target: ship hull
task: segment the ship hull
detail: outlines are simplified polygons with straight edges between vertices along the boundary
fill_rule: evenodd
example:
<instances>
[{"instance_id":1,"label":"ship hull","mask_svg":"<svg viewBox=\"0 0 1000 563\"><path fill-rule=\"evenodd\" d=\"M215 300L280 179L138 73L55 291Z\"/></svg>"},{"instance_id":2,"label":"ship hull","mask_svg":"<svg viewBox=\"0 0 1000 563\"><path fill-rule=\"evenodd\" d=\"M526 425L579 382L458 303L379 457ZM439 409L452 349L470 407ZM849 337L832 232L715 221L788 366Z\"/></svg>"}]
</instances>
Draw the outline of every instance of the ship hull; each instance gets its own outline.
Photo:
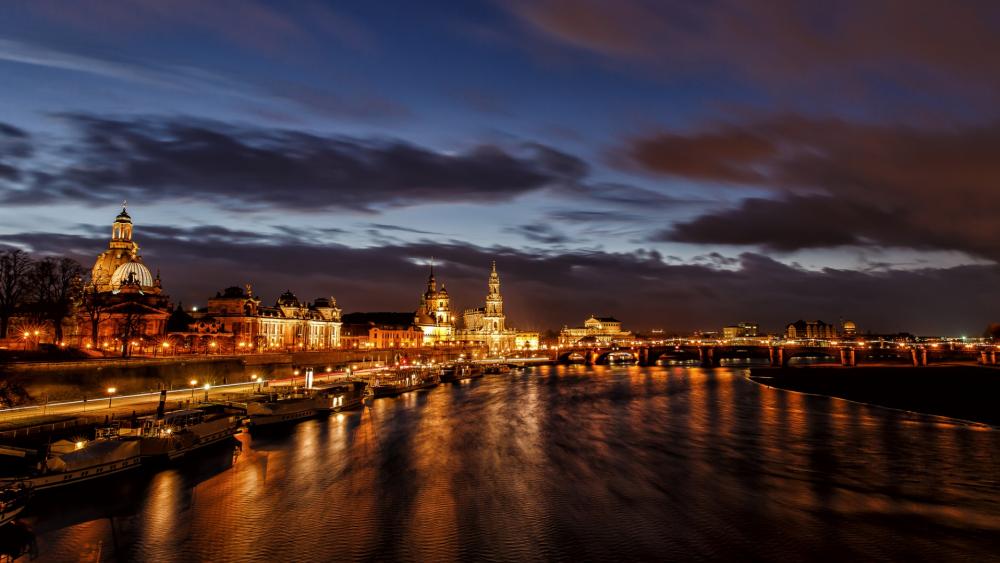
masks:
<instances>
[{"instance_id":1,"label":"ship hull","mask_svg":"<svg viewBox=\"0 0 1000 563\"><path fill-rule=\"evenodd\" d=\"M104 478L139 468L141 464L141 458L138 454L123 459L65 472L56 472L35 476L16 479L36 491L42 491L75 484Z\"/></svg>"}]
</instances>

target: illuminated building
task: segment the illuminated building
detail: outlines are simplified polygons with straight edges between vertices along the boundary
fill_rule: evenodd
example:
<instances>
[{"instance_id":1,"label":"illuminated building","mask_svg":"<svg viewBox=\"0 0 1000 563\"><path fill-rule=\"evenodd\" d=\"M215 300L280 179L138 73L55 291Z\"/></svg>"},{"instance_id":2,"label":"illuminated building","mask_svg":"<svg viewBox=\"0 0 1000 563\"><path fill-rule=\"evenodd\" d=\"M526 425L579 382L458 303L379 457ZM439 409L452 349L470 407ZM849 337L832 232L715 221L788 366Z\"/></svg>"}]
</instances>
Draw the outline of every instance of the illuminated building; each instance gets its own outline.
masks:
<instances>
[{"instance_id":1,"label":"illuminated building","mask_svg":"<svg viewBox=\"0 0 1000 563\"><path fill-rule=\"evenodd\" d=\"M191 313L193 320L186 333L176 335L191 338L222 338L229 341L219 344L236 350L324 350L340 347L341 311L333 297L316 298L312 303L301 303L294 294L288 291L279 296L274 306L261 306L262 300L253 294L251 285L247 284L244 288L234 286L227 288L209 300L205 310Z\"/></svg>"},{"instance_id":2,"label":"illuminated building","mask_svg":"<svg viewBox=\"0 0 1000 563\"><path fill-rule=\"evenodd\" d=\"M491 354L495 354L526 349L538 349L538 333L522 332L506 327L506 318L503 308L503 299L500 289L500 281L495 261L491 265L491 271L488 281L488 291L484 307L465 310L463 314L463 329L458 331L457 339L467 344L486 346Z\"/></svg>"},{"instance_id":3,"label":"illuminated building","mask_svg":"<svg viewBox=\"0 0 1000 563\"><path fill-rule=\"evenodd\" d=\"M424 344L425 333L413 323L414 317L413 313L379 312L368 313L356 312L342 316L343 324L341 340L344 348L375 349L420 347Z\"/></svg>"},{"instance_id":4,"label":"illuminated building","mask_svg":"<svg viewBox=\"0 0 1000 563\"><path fill-rule=\"evenodd\" d=\"M857 335L857 326L853 321L847 320L842 323L842 334L847 337L853 337Z\"/></svg>"},{"instance_id":5,"label":"illuminated building","mask_svg":"<svg viewBox=\"0 0 1000 563\"><path fill-rule=\"evenodd\" d=\"M752 337L758 336L759 330L759 326L755 323L750 323L742 322L737 325L725 326L722 331L724 339L728 339Z\"/></svg>"},{"instance_id":6,"label":"illuminated building","mask_svg":"<svg viewBox=\"0 0 1000 563\"><path fill-rule=\"evenodd\" d=\"M809 321L799 320L795 322L787 325L785 333L787 338L792 339L798 338L815 339L837 338L837 330L835 325L828 324L820 320L815 320Z\"/></svg>"},{"instance_id":7,"label":"illuminated building","mask_svg":"<svg viewBox=\"0 0 1000 563\"><path fill-rule=\"evenodd\" d=\"M98 347L111 349L118 348L125 339L138 341L160 336L165 332L166 322L170 314L169 297L163 293L159 274L154 276L143 262L138 245L133 239L133 225L132 220L124 205L112 226L112 236L107 249L97 257L91 272L91 280L82 289L82 302L77 312L77 334L81 344L93 340L92 336L96 331Z\"/></svg>"},{"instance_id":8,"label":"illuminated building","mask_svg":"<svg viewBox=\"0 0 1000 563\"><path fill-rule=\"evenodd\" d=\"M423 333L423 344L431 344L454 341L455 336L454 318L450 308L450 298L443 282L438 291L432 265L427 284L426 291L422 294L419 306L415 314L414 323Z\"/></svg>"},{"instance_id":9,"label":"illuminated building","mask_svg":"<svg viewBox=\"0 0 1000 563\"><path fill-rule=\"evenodd\" d=\"M599 345L608 345L617 340L631 338L631 331L622 331L622 322L612 317L598 317L591 315L584 323L583 327L564 327L560 333L559 342L560 346L574 345L582 342Z\"/></svg>"}]
</instances>

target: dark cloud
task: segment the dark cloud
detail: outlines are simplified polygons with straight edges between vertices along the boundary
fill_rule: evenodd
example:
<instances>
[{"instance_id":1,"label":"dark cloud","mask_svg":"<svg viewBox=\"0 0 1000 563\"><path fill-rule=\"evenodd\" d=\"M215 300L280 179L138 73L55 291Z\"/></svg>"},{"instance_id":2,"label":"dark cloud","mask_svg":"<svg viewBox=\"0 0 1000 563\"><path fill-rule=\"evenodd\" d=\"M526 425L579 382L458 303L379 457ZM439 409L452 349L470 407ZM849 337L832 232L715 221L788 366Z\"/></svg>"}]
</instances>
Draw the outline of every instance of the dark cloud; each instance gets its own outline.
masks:
<instances>
[{"instance_id":1,"label":"dark cloud","mask_svg":"<svg viewBox=\"0 0 1000 563\"><path fill-rule=\"evenodd\" d=\"M498 202L543 189L576 185L589 170L581 160L540 144L524 144L507 148L483 144L458 153L439 152L397 140L366 140L343 137L330 137L295 131L244 127L208 121L179 118L150 118L127 120L75 114L59 116L79 133L79 138L67 142L59 156L60 167L32 171L33 182L0 195L7 204L36 204L57 199L107 202L123 196L146 201L177 200L206 200L222 202L230 209L280 208L306 211L340 208L369 212L388 207L445 202Z\"/></svg>"},{"instance_id":2,"label":"dark cloud","mask_svg":"<svg viewBox=\"0 0 1000 563\"><path fill-rule=\"evenodd\" d=\"M573 240L573 238L559 231L550 225L542 223L534 223L520 225L516 227L508 227L505 231L520 235L532 242L550 245L561 245Z\"/></svg>"},{"instance_id":3,"label":"dark cloud","mask_svg":"<svg viewBox=\"0 0 1000 563\"><path fill-rule=\"evenodd\" d=\"M370 223L366 226L370 229L380 231L390 231L416 234L431 235L439 235L442 233L411 228L397 225L376 223Z\"/></svg>"},{"instance_id":4,"label":"dark cloud","mask_svg":"<svg viewBox=\"0 0 1000 563\"><path fill-rule=\"evenodd\" d=\"M298 240L265 241L241 231L186 229L138 225L136 234L149 267L161 270L166 289L175 300L199 304L222 287L251 281L268 301L289 287L305 300L332 293L346 310L414 310L426 275L426 258L434 255L438 279L446 282L457 310L482 304L490 260L497 259L510 323L516 327L541 329L579 323L591 313L613 314L634 328L662 327L671 330L712 329L741 320L756 320L771 331L799 318L821 318L831 322L842 316L857 321L863 330L886 331L910 330L920 333L977 334L994 316L996 286L1000 286L1000 266L974 266L906 271L862 272L832 269L809 272L751 252L735 258L711 253L694 262L678 263L652 251L616 253L593 251L528 252L504 247L483 247L461 242L445 244L416 243L358 248ZM0 244L15 244L43 252L73 255L89 266L107 243L104 234L73 235L39 232L0 236Z\"/></svg>"},{"instance_id":5,"label":"dark cloud","mask_svg":"<svg viewBox=\"0 0 1000 563\"><path fill-rule=\"evenodd\" d=\"M285 53L294 46L310 46L320 36L335 37L345 46L362 51L372 50L373 35L355 20L318 2L299 2L294 6L273 6L269 3L255 0L218 0L211 2L192 0L176 0L166 9L158 3L136 0L109 3L98 0L38 0L17 7L18 12L22 10L52 22L109 38L127 37L151 33L168 34L178 27L221 38L238 46L268 53Z\"/></svg>"},{"instance_id":6,"label":"dark cloud","mask_svg":"<svg viewBox=\"0 0 1000 563\"><path fill-rule=\"evenodd\" d=\"M784 116L688 133L667 132L634 139L626 150L636 165L649 172L679 178L761 188L777 193L773 198L751 198L734 208L725 207L662 232L659 239L702 243L763 244L780 250L858 244L958 250L994 258L1000 257L1000 223L994 195L1000 176L1000 122L971 127L921 128L898 125L863 124L841 120Z\"/></svg>"},{"instance_id":7,"label":"dark cloud","mask_svg":"<svg viewBox=\"0 0 1000 563\"><path fill-rule=\"evenodd\" d=\"M30 135L24 130L14 126L0 122L0 180L17 181L23 177L19 166L13 162L30 157L33 152Z\"/></svg>"},{"instance_id":8,"label":"dark cloud","mask_svg":"<svg viewBox=\"0 0 1000 563\"><path fill-rule=\"evenodd\" d=\"M262 89L275 97L292 102L309 111L310 115L337 118L349 118L369 121L380 120L398 120L412 116L410 110L401 104L372 92L366 92L354 95L347 95L299 83L277 82L263 86Z\"/></svg>"},{"instance_id":9,"label":"dark cloud","mask_svg":"<svg viewBox=\"0 0 1000 563\"><path fill-rule=\"evenodd\" d=\"M822 3L793 0L772 0L763 5L737 0L701 2L646 0L607 2L600 0L522 0L503 4L533 33L561 45L622 61L634 61L667 77L679 70L695 73L710 69L741 77L777 96L798 97L805 91L823 98L874 92L888 95L901 89L945 92L965 98L979 98L986 107L995 100L1000 80L1000 59L983 55L1000 51L1000 35L997 30L1000 6L988 0L958 0L950 3L933 0L852 0Z\"/></svg>"},{"instance_id":10,"label":"dark cloud","mask_svg":"<svg viewBox=\"0 0 1000 563\"><path fill-rule=\"evenodd\" d=\"M575 209L577 210L561 210L549 212L546 216L555 221L570 223L581 223L632 222L642 220L641 216L632 213L617 211L601 210L603 211L583 210Z\"/></svg>"}]
</instances>

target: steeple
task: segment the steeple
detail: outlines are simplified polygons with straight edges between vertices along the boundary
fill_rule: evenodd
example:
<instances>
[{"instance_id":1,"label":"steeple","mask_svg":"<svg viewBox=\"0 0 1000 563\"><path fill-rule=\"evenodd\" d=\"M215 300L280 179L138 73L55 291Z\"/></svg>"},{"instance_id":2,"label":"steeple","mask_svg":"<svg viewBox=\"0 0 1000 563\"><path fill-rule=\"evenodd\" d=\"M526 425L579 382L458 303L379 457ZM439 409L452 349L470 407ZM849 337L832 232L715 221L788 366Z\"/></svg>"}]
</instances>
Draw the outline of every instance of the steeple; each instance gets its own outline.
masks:
<instances>
[{"instance_id":1,"label":"steeple","mask_svg":"<svg viewBox=\"0 0 1000 563\"><path fill-rule=\"evenodd\" d=\"M496 263L494 259L491 264L491 271L488 283L488 294L486 300L486 316L503 317L503 299L500 290L500 280L496 268Z\"/></svg>"},{"instance_id":2,"label":"steeple","mask_svg":"<svg viewBox=\"0 0 1000 563\"><path fill-rule=\"evenodd\" d=\"M430 271L427 284L427 289L428 293L436 292L436 279L434 273L434 268L433 257L431 260Z\"/></svg>"}]
</instances>

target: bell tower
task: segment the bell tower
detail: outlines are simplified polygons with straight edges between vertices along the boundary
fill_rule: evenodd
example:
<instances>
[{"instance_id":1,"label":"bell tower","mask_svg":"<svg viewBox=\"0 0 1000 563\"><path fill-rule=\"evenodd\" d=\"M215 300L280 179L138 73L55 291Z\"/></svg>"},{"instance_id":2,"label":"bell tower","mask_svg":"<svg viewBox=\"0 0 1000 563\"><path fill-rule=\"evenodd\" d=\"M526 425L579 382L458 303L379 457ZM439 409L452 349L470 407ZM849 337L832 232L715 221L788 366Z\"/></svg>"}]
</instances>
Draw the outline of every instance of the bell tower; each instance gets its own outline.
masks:
<instances>
[{"instance_id":1,"label":"bell tower","mask_svg":"<svg viewBox=\"0 0 1000 563\"><path fill-rule=\"evenodd\" d=\"M500 280L496 268L496 263L494 259L491 265L491 271L488 283L488 294L486 298L486 303L484 319L489 329L495 331L501 331L505 329L504 324L505 316L503 312L503 298L500 292Z\"/></svg>"}]
</instances>

